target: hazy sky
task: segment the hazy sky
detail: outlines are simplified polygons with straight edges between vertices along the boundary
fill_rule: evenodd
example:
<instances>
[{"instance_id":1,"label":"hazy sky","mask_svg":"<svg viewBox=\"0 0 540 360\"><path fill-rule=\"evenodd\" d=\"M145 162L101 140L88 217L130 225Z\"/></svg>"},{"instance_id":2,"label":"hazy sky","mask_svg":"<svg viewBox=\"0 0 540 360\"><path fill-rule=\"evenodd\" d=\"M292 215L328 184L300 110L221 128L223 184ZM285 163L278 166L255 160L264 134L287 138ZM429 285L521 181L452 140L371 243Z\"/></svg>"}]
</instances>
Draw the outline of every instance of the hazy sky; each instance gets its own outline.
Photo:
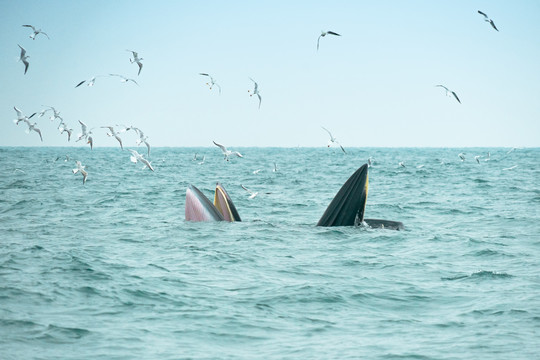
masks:
<instances>
[{"instance_id":1,"label":"hazy sky","mask_svg":"<svg viewBox=\"0 0 540 360\"><path fill-rule=\"evenodd\" d=\"M345 147L379 146L540 146L540 0L470 1L388 1L52 1L0 0L0 146L86 146L81 142L69 144L47 117L35 118L45 137L42 144L37 133L25 134L26 124L14 125L15 105L29 115L48 105L56 107L75 133L79 133L78 119L94 128L95 146L117 146L99 126L119 124L134 125L144 130L153 146L212 146L212 139L229 146L326 146L328 136L320 126L330 129ZM116 72L137 80L140 86L111 77L96 78L95 86L74 86L84 79ZM211 73L222 88L221 96L216 88L210 91L201 72ZM137 50L144 64L140 77L127 49ZM17 43L26 48L30 64L25 76L23 63L17 61L20 53ZM32 24L50 35L30 40L31 30L22 24ZM254 87L249 77L258 81L262 106L247 92ZM322 37L318 53L315 46L321 30L337 31L342 37ZM442 83L459 94L461 105L436 85ZM498 33L476 11L481 10L496 22ZM133 145L137 135L126 133L124 143Z\"/></svg>"}]
</instances>

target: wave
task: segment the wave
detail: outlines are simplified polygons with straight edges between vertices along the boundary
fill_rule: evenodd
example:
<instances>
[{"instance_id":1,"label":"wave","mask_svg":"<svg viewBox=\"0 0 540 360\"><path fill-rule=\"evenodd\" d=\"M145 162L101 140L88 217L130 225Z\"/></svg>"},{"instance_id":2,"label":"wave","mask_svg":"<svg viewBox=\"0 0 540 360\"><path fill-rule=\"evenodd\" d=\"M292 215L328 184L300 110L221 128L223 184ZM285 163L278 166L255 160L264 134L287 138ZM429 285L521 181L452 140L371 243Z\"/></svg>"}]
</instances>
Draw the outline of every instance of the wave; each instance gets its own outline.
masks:
<instances>
[{"instance_id":1,"label":"wave","mask_svg":"<svg viewBox=\"0 0 540 360\"><path fill-rule=\"evenodd\" d=\"M461 280L486 280L507 279L512 278L515 276L502 272L491 271L487 271L481 270L483 271L478 271L468 275L458 275L451 277L444 277L440 280L450 281Z\"/></svg>"}]
</instances>

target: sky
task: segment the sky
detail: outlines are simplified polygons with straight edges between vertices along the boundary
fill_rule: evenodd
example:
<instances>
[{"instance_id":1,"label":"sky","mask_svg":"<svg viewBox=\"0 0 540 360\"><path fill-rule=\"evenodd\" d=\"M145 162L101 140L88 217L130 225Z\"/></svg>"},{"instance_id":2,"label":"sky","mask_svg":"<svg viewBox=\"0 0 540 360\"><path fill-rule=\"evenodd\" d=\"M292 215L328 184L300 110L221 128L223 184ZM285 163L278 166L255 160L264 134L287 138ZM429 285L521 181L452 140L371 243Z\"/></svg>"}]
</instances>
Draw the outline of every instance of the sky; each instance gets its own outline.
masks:
<instances>
[{"instance_id":1,"label":"sky","mask_svg":"<svg viewBox=\"0 0 540 360\"><path fill-rule=\"evenodd\" d=\"M328 128L344 147L539 147L540 139L540 0L442 1L425 0L329 1L55 1L0 0L0 146L89 146L61 134L48 116L32 118L43 133L43 143L36 133L25 134L26 124L15 125L14 105L28 115L50 106L55 107L76 136L80 132L79 119L93 129L95 146L118 146L101 126L121 124L135 126L143 130L152 146L188 147L213 146L212 140L230 147L325 147L329 137L322 127ZM137 64L131 64L128 49L138 51L144 66L139 76ZM209 89L201 72L211 74L223 90ZM49 34L50 40L40 34L33 40L28 37L33 32L24 25L29 23ZM250 77L258 82L262 102L259 110L258 100L247 92L254 89ZM25 75L18 44L26 49L30 66ZM122 135L125 145L134 144L138 136L132 131ZM481 10L496 22L498 33L476 11ZM446 85L460 97L461 104L447 94L438 84ZM100 74L93 87L74 85ZM321 38L319 52L316 47L321 30L342 34ZM121 74L138 82L123 83L109 73Z\"/></svg>"}]
</instances>

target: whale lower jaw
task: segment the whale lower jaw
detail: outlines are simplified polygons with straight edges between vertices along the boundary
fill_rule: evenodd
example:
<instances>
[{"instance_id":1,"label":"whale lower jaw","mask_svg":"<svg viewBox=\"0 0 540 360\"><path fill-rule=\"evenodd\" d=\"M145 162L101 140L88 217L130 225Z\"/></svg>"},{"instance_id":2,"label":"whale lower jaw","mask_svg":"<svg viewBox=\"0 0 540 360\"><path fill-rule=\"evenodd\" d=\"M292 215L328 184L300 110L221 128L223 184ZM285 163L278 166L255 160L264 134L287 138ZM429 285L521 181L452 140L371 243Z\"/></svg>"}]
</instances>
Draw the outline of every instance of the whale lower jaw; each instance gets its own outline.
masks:
<instances>
[{"instance_id":1,"label":"whale lower jaw","mask_svg":"<svg viewBox=\"0 0 540 360\"><path fill-rule=\"evenodd\" d=\"M396 221L387 220L379 219L364 219L363 221L371 228L379 229L400 230L404 230L404 225L402 222Z\"/></svg>"}]
</instances>

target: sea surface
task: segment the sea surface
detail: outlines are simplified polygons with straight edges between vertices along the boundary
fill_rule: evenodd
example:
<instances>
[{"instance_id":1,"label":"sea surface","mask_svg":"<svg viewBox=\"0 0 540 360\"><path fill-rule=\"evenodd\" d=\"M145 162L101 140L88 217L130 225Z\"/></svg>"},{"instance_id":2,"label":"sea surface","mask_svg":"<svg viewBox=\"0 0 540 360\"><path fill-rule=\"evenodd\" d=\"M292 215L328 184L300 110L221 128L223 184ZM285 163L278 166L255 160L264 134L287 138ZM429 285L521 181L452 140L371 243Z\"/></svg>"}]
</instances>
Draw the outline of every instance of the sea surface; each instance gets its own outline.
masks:
<instances>
[{"instance_id":1,"label":"sea surface","mask_svg":"<svg viewBox=\"0 0 540 360\"><path fill-rule=\"evenodd\" d=\"M244 157L225 162L218 148L153 148L150 158L156 172L130 162L130 153L116 148L2 148L0 155L0 359L494 359L540 359L540 149L478 148L349 148L344 155L339 148L238 148ZM403 221L405 231L345 227L326 228L314 226L340 187L370 157L374 158L369 174L369 192L365 217ZM217 180L229 191L243 222L185 222L184 208L187 185L194 184L212 200ZM81 175L71 173L79 159L90 174L84 186ZM259 193L252 200L241 185ZM465 162L457 156L464 151Z\"/></svg>"}]
</instances>

